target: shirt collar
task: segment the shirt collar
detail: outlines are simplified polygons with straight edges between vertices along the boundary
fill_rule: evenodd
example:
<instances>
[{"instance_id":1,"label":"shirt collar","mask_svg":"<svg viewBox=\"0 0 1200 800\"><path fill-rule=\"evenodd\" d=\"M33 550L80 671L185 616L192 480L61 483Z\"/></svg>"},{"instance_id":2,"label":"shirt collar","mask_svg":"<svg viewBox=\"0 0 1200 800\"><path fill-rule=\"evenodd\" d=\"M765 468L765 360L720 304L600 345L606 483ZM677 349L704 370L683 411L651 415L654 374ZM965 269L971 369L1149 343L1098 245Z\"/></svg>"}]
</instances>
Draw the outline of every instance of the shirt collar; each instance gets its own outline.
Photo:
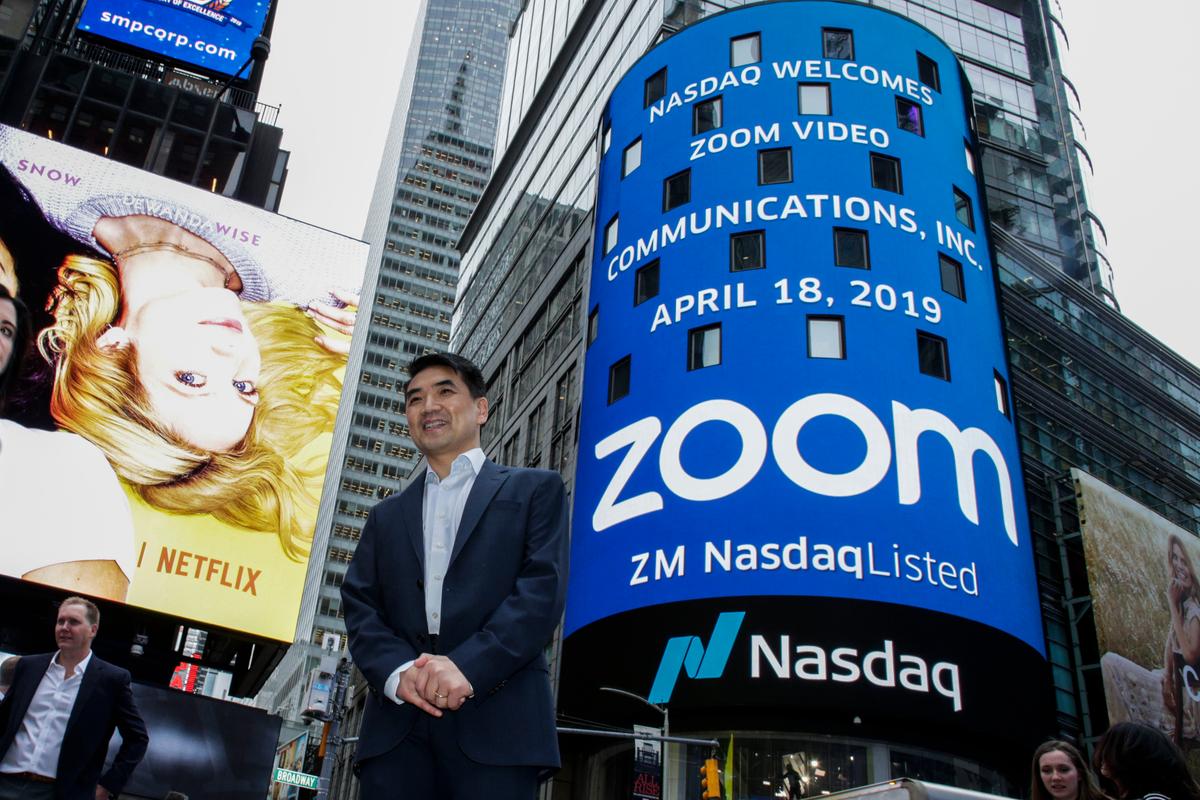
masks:
<instances>
[{"instance_id":1,"label":"shirt collar","mask_svg":"<svg viewBox=\"0 0 1200 800\"><path fill-rule=\"evenodd\" d=\"M455 466L464 465L470 469L473 475L477 477L486 458L482 449L477 447L458 455L452 463L450 475L454 473ZM433 469L427 465L426 476L426 483L440 483L441 480Z\"/></svg>"},{"instance_id":2,"label":"shirt collar","mask_svg":"<svg viewBox=\"0 0 1200 800\"><path fill-rule=\"evenodd\" d=\"M77 665L76 669L78 673L82 675L85 672L94 652L89 649L88 655ZM56 651L52 658L52 665L62 667L58 657L61 651Z\"/></svg>"}]
</instances>

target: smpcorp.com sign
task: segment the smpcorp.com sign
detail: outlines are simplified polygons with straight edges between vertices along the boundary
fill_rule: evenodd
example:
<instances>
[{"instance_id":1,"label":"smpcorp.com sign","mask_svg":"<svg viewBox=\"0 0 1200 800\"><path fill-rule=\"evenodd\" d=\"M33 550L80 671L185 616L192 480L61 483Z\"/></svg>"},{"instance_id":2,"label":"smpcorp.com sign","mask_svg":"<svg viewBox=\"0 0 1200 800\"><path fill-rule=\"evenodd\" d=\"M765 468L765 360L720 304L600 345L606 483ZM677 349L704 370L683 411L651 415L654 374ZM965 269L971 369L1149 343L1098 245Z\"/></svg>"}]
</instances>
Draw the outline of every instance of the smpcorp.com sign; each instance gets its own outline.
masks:
<instances>
[{"instance_id":1,"label":"smpcorp.com sign","mask_svg":"<svg viewBox=\"0 0 1200 800\"><path fill-rule=\"evenodd\" d=\"M927 30L896 14L853 3L779 2L741 7L697 22L647 52L616 86L604 113L574 507L572 569L566 619L565 683L637 687L673 704L714 701L704 686L740 681L738 699L757 698L763 707L801 697L818 705L855 688L955 716L970 708L973 688L998 676L969 650L983 651L1022 674L1004 678L1011 689L1039 667L1044 645L996 287L962 72L950 49ZM695 609L747 613L731 643ZM848 631L815 633L817 608ZM620 668L588 654L621 651ZM732 647L725 669L713 654Z\"/></svg>"},{"instance_id":2,"label":"smpcorp.com sign","mask_svg":"<svg viewBox=\"0 0 1200 800\"><path fill-rule=\"evenodd\" d=\"M234 74L249 58L252 43L262 31L271 4L269 0L88 0L78 26L79 30L193 66L203 71L229 75Z\"/></svg>"}]
</instances>

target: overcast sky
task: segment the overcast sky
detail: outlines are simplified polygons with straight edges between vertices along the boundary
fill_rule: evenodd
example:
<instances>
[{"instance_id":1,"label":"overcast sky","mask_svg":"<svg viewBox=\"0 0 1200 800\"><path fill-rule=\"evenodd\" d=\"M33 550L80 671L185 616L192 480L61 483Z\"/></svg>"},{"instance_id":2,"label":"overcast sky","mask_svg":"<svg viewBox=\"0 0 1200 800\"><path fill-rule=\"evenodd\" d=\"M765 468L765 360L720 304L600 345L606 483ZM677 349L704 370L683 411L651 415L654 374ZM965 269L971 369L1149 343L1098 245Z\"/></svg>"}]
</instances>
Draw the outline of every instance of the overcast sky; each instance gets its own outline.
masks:
<instances>
[{"instance_id":1,"label":"overcast sky","mask_svg":"<svg viewBox=\"0 0 1200 800\"><path fill-rule=\"evenodd\" d=\"M1098 2L1094 0L1062 0L1071 47L1065 60L1067 75L1079 91L1087 134L1085 143L1095 166L1092 207L1107 229L1109 257L1114 265L1116 295L1124 313L1190 361L1200 364L1200 340L1197 336L1197 298L1200 293L1200 264L1189 235L1199 222L1196 188L1200 180L1200 162L1195 158L1191 135L1198 118L1196 107L1196 32L1200 22L1200 7L1191 0L1142 0L1138 3Z\"/></svg>"},{"instance_id":2,"label":"overcast sky","mask_svg":"<svg viewBox=\"0 0 1200 800\"><path fill-rule=\"evenodd\" d=\"M1091 205L1107 230L1117 297L1124 313L1193 363L1200 362L1200 339L1194 334L1200 271L1188 235L1196 221L1200 163L1193 151L1191 132L1196 121L1195 32L1200 26L1200 6L1189 0L1143 0L1137 4L1090 0L1062 0L1071 48L1065 59L1068 74L1081 96L1087 148L1095 165ZM261 100L280 105L285 148L293 153L280 211L290 216L355 237L361 236L381 152L412 33L417 1L340 0L338 18L356 22L337 26L302 0L280 0Z\"/></svg>"},{"instance_id":3,"label":"overcast sky","mask_svg":"<svg viewBox=\"0 0 1200 800\"><path fill-rule=\"evenodd\" d=\"M338 0L336 20L305 0L279 0L270 52L259 97L261 102L280 106L279 125L284 129L283 148L290 151L289 173L280 208L282 214L357 238L361 237L382 151L413 32L418 0Z\"/></svg>"}]
</instances>

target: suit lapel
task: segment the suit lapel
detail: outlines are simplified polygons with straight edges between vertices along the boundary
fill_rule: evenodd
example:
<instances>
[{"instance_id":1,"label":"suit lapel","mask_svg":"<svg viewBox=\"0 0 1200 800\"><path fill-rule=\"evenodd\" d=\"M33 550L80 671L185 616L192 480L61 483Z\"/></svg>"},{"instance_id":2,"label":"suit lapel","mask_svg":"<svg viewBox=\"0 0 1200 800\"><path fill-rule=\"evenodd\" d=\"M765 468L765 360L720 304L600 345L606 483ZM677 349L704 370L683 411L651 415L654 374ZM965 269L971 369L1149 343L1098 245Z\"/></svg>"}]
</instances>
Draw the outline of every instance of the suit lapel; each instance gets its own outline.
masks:
<instances>
[{"instance_id":1,"label":"suit lapel","mask_svg":"<svg viewBox=\"0 0 1200 800\"><path fill-rule=\"evenodd\" d=\"M81 710L85 707L101 678L104 666L102 662L93 654L87 668L82 675L80 687L64 732L64 741L69 737L73 727L77 722L81 714Z\"/></svg>"},{"instance_id":2,"label":"suit lapel","mask_svg":"<svg viewBox=\"0 0 1200 800\"><path fill-rule=\"evenodd\" d=\"M19 728L20 722L24 717L40 683L53 657L53 654L23 657L28 662L27 670L28 678L24 679L19 685L14 684L11 690L15 692L12 700L12 708L9 716L9 720L16 720Z\"/></svg>"},{"instance_id":3,"label":"suit lapel","mask_svg":"<svg viewBox=\"0 0 1200 800\"><path fill-rule=\"evenodd\" d=\"M401 496L402 502L402 516L405 529L417 557L421 574L424 574L424 559L423 504L426 472L422 470L420 475Z\"/></svg>"},{"instance_id":4,"label":"suit lapel","mask_svg":"<svg viewBox=\"0 0 1200 800\"><path fill-rule=\"evenodd\" d=\"M477 526L488 505L508 476L508 469L485 459L468 497L456 536L449 563L452 565Z\"/></svg>"}]
</instances>

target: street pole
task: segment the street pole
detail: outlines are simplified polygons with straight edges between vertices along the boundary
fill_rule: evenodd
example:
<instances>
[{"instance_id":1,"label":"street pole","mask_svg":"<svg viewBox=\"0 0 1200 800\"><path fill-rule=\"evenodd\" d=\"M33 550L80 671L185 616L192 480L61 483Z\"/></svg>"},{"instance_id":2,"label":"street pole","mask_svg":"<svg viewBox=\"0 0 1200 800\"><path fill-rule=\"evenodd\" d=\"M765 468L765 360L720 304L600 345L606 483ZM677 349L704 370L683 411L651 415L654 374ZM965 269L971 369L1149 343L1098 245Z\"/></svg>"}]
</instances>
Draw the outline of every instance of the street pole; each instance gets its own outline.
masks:
<instances>
[{"instance_id":1,"label":"street pole","mask_svg":"<svg viewBox=\"0 0 1200 800\"><path fill-rule=\"evenodd\" d=\"M670 786L669 777L669 765L668 748L670 740L669 719L669 712L666 706L653 703L646 698L632 692L618 688L601 686L600 690L624 696L637 701L662 715L663 723L663 746L662 781L665 797L666 789Z\"/></svg>"},{"instance_id":2,"label":"street pole","mask_svg":"<svg viewBox=\"0 0 1200 800\"><path fill-rule=\"evenodd\" d=\"M344 713L344 699L351 667L348 658L341 658L335 673L335 681L329 709L329 718L326 722L326 731L321 744L324 750L317 792L315 796L316 800L328 800L333 768L339 747L343 742L339 734L340 723Z\"/></svg>"}]
</instances>

